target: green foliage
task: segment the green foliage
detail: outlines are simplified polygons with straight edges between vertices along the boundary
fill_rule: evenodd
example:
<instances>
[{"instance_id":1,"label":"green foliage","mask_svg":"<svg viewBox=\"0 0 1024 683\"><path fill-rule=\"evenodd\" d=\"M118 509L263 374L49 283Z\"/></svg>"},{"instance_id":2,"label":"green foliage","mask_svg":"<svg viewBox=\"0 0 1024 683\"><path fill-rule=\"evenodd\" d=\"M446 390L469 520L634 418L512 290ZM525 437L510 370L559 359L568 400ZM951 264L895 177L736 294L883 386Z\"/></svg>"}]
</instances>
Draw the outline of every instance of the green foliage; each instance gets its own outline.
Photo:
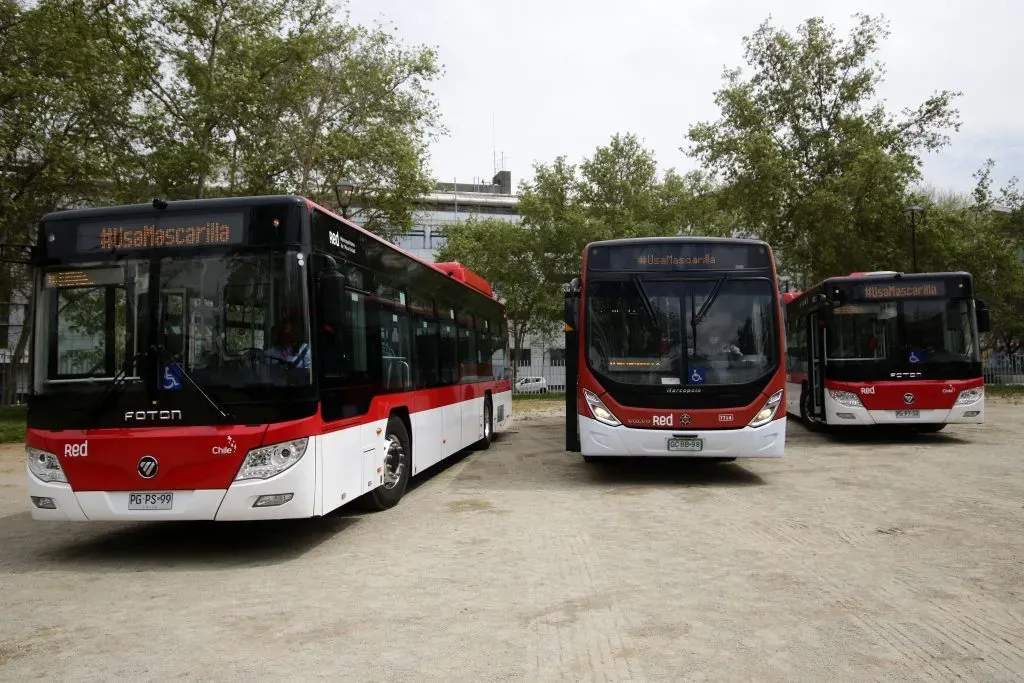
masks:
<instances>
[{"instance_id":1,"label":"green foliage","mask_svg":"<svg viewBox=\"0 0 1024 683\"><path fill-rule=\"evenodd\" d=\"M13 242L29 238L34 221L44 212L69 206L150 200L155 195L173 198L299 192L333 206L335 182L346 176L358 185L355 217L368 228L389 237L407 231L413 220L413 199L429 188L427 145L442 130L429 84L441 72L433 49L402 46L391 31L355 25L330 0L131 0L111 4L97 0L41 0L31 5L13 0L0 0L0 164L0 233Z\"/></svg>"},{"instance_id":2,"label":"green foliage","mask_svg":"<svg viewBox=\"0 0 1024 683\"><path fill-rule=\"evenodd\" d=\"M170 197L298 192L329 205L334 204L334 184L344 176L357 184L353 216L369 229L390 238L407 231L413 223L413 199L430 188L426 165L428 141L439 131L437 107L426 84L440 73L434 50L402 47L389 32L337 21L336 7L322 0L157 0L148 11L144 41L161 45L162 72L155 71L147 87L146 144L151 153L144 157L149 182Z\"/></svg>"},{"instance_id":3,"label":"green foliage","mask_svg":"<svg viewBox=\"0 0 1024 683\"><path fill-rule=\"evenodd\" d=\"M709 210L718 200L709 184L700 174L679 175L671 170L659 179L654 154L642 146L636 135L614 135L609 142L576 167L560 156L549 164L536 164L534 178L519 189L519 225L499 220L472 220L446 228L447 243L438 256L439 260L459 260L489 280L506 305L512 328L512 347L521 348L526 335L550 333L562 318L564 302L561 285L579 274L583 248L592 241L612 238L686 234L698 225L705 235L720 232Z\"/></svg>"},{"instance_id":4,"label":"green foliage","mask_svg":"<svg viewBox=\"0 0 1024 683\"><path fill-rule=\"evenodd\" d=\"M511 347L520 349L526 336L546 332L553 320L560 318L560 290L543 284L542 254L537 251L533 238L533 231L509 221L492 219L486 220L471 219L463 223L449 227L446 234L446 242L437 255L438 261L459 261L487 279L505 305L510 325Z\"/></svg>"},{"instance_id":5,"label":"green foliage","mask_svg":"<svg viewBox=\"0 0 1024 683\"><path fill-rule=\"evenodd\" d=\"M588 243L602 239L692 234L723 234L728 223L728 216L710 209L718 208L720 199L707 178L697 171L683 176L670 169L659 179L655 157L633 134L617 135L578 166L568 163L564 156L556 158L552 164L536 164L534 180L521 186L519 208L524 225L533 232L545 282L556 287L578 274L583 250Z\"/></svg>"},{"instance_id":6,"label":"green foliage","mask_svg":"<svg viewBox=\"0 0 1024 683\"><path fill-rule=\"evenodd\" d=\"M1024 250L1024 200L1021 196L1015 179L998 192L993 191L991 177L993 163L990 159L975 175L978 184L970 196L938 196L934 193L917 193L907 200L925 208L917 228L919 271L963 270L971 273L974 279L977 296L990 306L993 328L994 346L1008 350L1010 342L1024 336L1024 264L1020 260Z\"/></svg>"},{"instance_id":7,"label":"green foliage","mask_svg":"<svg viewBox=\"0 0 1024 683\"><path fill-rule=\"evenodd\" d=\"M131 20L115 6L84 0L42 0L28 10L15 0L0 0L0 147L0 241L23 242L31 238L34 221L44 212L72 203L110 200L109 182L123 166L134 139L132 107L141 91L143 66L127 49Z\"/></svg>"},{"instance_id":8,"label":"green foliage","mask_svg":"<svg viewBox=\"0 0 1024 683\"><path fill-rule=\"evenodd\" d=\"M939 149L947 142L946 131L960 126L952 103L957 93L941 91L913 110L904 110L899 117L889 114L881 103L871 104L884 70L873 58L888 32L883 20L858 14L859 22L844 41L819 17L802 23L795 37L765 21L744 43L749 77L740 69L727 70L715 100L722 112L719 121L694 125L689 129L690 151L724 187L721 191L751 233L773 244L785 270L812 280L852 270L890 268L909 254L902 210L907 185L919 176L919 153Z\"/></svg>"},{"instance_id":9,"label":"green foliage","mask_svg":"<svg viewBox=\"0 0 1024 683\"><path fill-rule=\"evenodd\" d=\"M24 441L26 432L26 414L24 409L20 407L5 407L0 409L0 443L16 443Z\"/></svg>"}]
</instances>

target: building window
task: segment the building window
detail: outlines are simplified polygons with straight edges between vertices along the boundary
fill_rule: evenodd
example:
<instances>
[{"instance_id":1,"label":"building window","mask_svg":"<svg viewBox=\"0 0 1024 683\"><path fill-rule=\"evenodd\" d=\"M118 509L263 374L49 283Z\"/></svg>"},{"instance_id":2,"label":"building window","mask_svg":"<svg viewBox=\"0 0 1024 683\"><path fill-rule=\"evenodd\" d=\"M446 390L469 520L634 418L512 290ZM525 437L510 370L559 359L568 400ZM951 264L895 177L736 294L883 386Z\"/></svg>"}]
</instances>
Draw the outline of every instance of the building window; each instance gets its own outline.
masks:
<instances>
[{"instance_id":1,"label":"building window","mask_svg":"<svg viewBox=\"0 0 1024 683\"><path fill-rule=\"evenodd\" d=\"M512 349L511 352L512 357L516 365L523 367L529 366L532 364L531 353L531 349L528 348L524 349Z\"/></svg>"}]
</instances>

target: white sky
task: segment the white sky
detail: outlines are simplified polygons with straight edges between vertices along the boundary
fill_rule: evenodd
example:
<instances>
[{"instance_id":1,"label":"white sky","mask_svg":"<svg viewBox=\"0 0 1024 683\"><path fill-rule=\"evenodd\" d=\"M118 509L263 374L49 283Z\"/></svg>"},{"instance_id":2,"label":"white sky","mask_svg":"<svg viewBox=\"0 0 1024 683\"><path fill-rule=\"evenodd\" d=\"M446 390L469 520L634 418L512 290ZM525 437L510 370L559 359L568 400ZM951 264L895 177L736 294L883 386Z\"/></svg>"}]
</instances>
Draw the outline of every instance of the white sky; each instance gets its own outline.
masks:
<instances>
[{"instance_id":1,"label":"white sky","mask_svg":"<svg viewBox=\"0 0 1024 683\"><path fill-rule=\"evenodd\" d=\"M655 154L661 167L687 171L695 162L681 151L689 124L719 116L713 100L724 67L742 66L742 42L770 13L774 23L792 32L808 16L822 16L844 36L855 12L886 15L892 30L879 55L888 70L880 93L891 112L920 103L936 89L962 90L958 103L963 125L945 150L925 157L924 182L940 189L968 191L974 186L971 176L987 156L995 159L997 186L1013 175L1024 177L1024 59L1024 48L1012 47L1024 19L1024 3L1019 0L945 0L939 3L916 0L789 0L773 3L736 0L348 0L353 21L392 23L403 43L434 45L446 72L434 87L449 134L433 145L430 164L437 180L471 182L475 175L489 181L494 167L494 148L512 174L514 186L532 175L532 163L565 155L575 163L619 132L635 132Z\"/></svg>"}]
</instances>

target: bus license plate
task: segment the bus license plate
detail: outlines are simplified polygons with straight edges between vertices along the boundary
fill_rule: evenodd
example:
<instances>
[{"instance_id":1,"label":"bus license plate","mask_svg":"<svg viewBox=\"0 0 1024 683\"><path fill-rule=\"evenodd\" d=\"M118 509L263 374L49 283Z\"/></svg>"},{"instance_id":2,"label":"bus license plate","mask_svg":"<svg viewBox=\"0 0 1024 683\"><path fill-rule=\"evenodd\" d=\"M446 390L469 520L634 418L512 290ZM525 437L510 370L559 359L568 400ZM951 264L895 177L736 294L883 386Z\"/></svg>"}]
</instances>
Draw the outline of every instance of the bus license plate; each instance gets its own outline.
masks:
<instances>
[{"instance_id":1,"label":"bus license plate","mask_svg":"<svg viewBox=\"0 0 1024 683\"><path fill-rule=\"evenodd\" d=\"M701 451L703 446L703 440L699 438L670 438L668 440L667 447L668 451Z\"/></svg>"},{"instance_id":2,"label":"bus license plate","mask_svg":"<svg viewBox=\"0 0 1024 683\"><path fill-rule=\"evenodd\" d=\"M898 410L894 412L896 418L920 418L920 410Z\"/></svg>"},{"instance_id":3,"label":"bus license plate","mask_svg":"<svg viewBox=\"0 0 1024 683\"><path fill-rule=\"evenodd\" d=\"M140 492L140 493L129 493L128 510L170 510L173 506L173 493L169 492Z\"/></svg>"}]
</instances>

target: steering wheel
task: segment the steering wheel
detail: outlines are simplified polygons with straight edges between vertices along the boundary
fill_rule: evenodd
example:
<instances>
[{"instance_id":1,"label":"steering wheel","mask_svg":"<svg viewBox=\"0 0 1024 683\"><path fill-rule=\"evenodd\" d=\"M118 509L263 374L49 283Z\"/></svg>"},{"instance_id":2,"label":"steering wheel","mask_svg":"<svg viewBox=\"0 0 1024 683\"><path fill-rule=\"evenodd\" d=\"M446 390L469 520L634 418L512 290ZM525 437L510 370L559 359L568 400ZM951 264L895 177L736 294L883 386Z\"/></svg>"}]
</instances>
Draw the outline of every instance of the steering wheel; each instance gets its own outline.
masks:
<instances>
[{"instance_id":1,"label":"steering wheel","mask_svg":"<svg viewBox=\"0 0 1024 683\"><path fill-rule=\"evenodd\" d=\"M303 357L297 356L294 360L290 361L274 356L267 356L266 350L255 347L249 347L242 350L240 353L252 366L259 362L272 362L276 364L283 365L289 369L295 369Z\"/></svg>"}]
</instances>

